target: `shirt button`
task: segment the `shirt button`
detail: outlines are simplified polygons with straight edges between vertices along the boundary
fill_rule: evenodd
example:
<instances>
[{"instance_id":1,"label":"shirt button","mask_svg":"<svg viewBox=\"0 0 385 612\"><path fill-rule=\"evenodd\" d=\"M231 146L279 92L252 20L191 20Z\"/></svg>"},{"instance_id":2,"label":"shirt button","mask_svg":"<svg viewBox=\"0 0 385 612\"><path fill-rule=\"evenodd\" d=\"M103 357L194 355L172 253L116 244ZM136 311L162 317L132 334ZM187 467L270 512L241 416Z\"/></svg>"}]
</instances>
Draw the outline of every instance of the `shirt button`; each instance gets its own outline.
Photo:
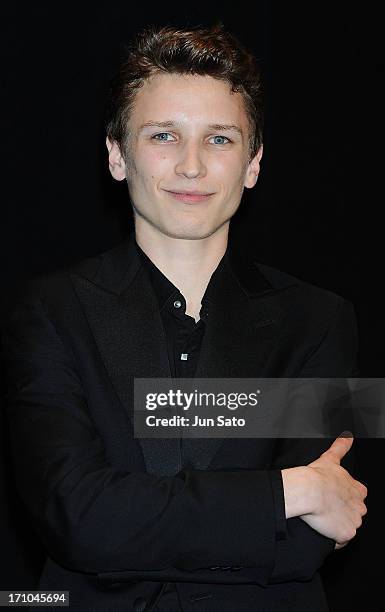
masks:
<instances>
[{"instance_id":1,"label":"shirt button","mask_svg":"<svg viewBox=\"0 0 385 612\"><path fill-rule=\"evenodd\" d=\"M173 306L178 309L182 306L182 302L178 300L176 300L175 302L174 300Z\"/></svg>"}]
</instances>

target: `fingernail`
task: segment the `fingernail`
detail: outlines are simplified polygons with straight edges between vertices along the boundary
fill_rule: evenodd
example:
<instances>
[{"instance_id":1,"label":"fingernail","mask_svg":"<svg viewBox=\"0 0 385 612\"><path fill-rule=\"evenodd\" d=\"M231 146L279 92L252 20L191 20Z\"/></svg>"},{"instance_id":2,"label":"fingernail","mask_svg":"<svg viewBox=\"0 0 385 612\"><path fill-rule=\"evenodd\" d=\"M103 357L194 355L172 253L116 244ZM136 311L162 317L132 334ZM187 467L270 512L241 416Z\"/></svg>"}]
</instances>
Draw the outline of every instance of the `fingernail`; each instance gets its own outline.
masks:
<instances>
[{"instance_id":1,"label":"fingernail","mask_svg":"<svg viewBox=\"0 0 385 612\"><path fill-rule=\"evenodd\" d=\"M341 438L353 438L354 436L352 432L348 430L344 430L339 436Z\"/></svg>"}]
</instances>

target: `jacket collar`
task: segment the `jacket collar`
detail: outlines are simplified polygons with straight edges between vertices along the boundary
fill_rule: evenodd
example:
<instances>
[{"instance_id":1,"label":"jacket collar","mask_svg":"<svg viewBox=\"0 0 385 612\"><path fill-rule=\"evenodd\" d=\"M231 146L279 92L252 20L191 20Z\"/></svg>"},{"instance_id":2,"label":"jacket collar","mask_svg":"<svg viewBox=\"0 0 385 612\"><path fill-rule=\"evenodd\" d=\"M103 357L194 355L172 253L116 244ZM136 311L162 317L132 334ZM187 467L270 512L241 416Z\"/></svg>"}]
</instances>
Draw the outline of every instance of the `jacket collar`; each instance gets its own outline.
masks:
<instances>
[{"instance_id":1,"label":"jacket collar","mask_svg":"<svg viewBox=\"0 0 385 612\"><path fill-rule=\"evenodd\" d=\"M136 245L134 233L130 233L118 245L99 255L88 258L79 262L72 267L72 271L84 277L105 290L118 295L125 294L136 275L141 269L143 264ZM235 248L230 242L225 256L226 266L246 296L251 298L269 294L279 287L274 287L262 272L255 261L246 252ZM215 290L210 295L210 299L215 299Z\"/></svg>"}]
</instances>

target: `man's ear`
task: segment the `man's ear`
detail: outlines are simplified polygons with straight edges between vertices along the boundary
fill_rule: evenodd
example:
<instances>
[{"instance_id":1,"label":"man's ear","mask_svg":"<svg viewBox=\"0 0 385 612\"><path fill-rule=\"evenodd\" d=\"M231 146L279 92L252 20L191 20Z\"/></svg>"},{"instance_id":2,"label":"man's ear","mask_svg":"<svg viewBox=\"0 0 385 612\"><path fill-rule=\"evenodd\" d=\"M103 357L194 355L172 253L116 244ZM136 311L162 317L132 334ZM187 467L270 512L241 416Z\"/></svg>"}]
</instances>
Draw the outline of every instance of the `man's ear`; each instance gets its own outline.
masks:
<instances>
[{"instance_id":1,"label":"man's ear","mask_svg":"<svg viewBox=\"0 0 385 612\"><path fill-rule=\"evenodd\" d=\"M111 142L107 136L106 143L109 155L109 169L112 175L116 180L121 181L126 178L126 165L122 155L121 154L119 145L114 141Z\"/></svg>"},{"instance_id":2,"label":"man's ear","mask_svg":"<svg viewBox=\"0 0 385 612\"><path fill-rule=\"evenodd\" d=\"M260 161L262 157L263 153L263 145L262 143L256 154L249 163L247 168L246 173L244 184L245 187L250 188L254 187L257 181L260 169Z\"/></svg>"}]
</instances>

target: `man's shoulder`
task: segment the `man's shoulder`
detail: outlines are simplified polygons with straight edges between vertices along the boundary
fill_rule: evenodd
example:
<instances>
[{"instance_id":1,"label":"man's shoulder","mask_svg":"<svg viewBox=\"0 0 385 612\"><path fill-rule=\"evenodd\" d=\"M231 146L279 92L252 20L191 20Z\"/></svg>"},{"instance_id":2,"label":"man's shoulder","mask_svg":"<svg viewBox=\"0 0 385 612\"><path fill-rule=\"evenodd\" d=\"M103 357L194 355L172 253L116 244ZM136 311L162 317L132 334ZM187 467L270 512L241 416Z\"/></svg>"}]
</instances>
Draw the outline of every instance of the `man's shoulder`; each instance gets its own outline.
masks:
<instances>
[{"instance_id":1,"label":"man's shoulder","mask_svg":"<svg viewBox=\"0 0 385 612\"><path fill-rule=\"evenodd\" d=\"M282 328L281 340L285 337L291 347L295 346L303 355L304 361L311 355L316 353L321 346L323 352L318 365L314 372L318 372L317 376L332 376L331 371L336 376L343 377L353 372L357 374L357 366L352 360L356 359L358 335L356 315L354 307L351 301L332 291L318 286L275 268L258 263L259 272L263 274L273 288L272 295L276 295L276 304L281 314Z\"/></svg>"},{"instance_id":2,"label":"man's shoulder","mask_svg":"<svg viewBox=\"0 0 385 612\"><path fill-rule=\"evenodd\" d=\"M81 276L91 281L96 276L99 269L103 262L107 258L111 258L122 249L124 242L123 240L116 245L107 249L101 250L92 255L77 257L72 261L51 271L38 273L28 279L23 279L18 285L15 291L15 299L22 297L30 296L41 297L48 296L53 293L64 292L72 289L71 276L74 275Z\"/></svg>"},{"instance_id":3,"label":"man's shoulder","mask_svg":"<svg viewBox=\"0 0 385 612\"><path fill-rule=\"evenodd\" d=\"M327 306L336 307L344 302L345 298L335 292L297 277L289 273L260 262L253 262L258 270L265 278L271 286L273 293L279 292L288 297L303 304L316 305L318 309Z\"/></svg>"}]
</instances>

